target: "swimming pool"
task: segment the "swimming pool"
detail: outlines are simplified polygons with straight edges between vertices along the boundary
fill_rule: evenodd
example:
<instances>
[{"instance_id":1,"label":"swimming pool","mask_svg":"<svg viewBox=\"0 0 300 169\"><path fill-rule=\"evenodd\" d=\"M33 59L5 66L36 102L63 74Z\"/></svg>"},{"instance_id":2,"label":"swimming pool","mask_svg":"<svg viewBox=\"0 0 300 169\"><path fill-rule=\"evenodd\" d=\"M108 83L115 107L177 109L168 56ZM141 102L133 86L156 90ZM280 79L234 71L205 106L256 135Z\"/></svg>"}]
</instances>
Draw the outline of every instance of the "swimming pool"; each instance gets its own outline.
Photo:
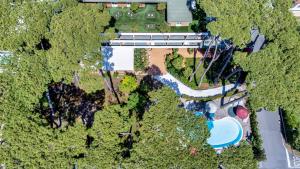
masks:
<instances>
[{"instance_id":1,"label":"swimming pool","mask_svg":"<svg viewBox=\"0 0 300 169\"><path fill-rule=\"evenodd\" d=\"M231 117L226 117L219 120L210 121L206 121L211 134L209 138L207 139L207 143L211 145L212 147L216 149L220 149L232 145L237 144L242 138L243 134L243 130L241 124L235 119Z\"/></svg>"}]
</instances>

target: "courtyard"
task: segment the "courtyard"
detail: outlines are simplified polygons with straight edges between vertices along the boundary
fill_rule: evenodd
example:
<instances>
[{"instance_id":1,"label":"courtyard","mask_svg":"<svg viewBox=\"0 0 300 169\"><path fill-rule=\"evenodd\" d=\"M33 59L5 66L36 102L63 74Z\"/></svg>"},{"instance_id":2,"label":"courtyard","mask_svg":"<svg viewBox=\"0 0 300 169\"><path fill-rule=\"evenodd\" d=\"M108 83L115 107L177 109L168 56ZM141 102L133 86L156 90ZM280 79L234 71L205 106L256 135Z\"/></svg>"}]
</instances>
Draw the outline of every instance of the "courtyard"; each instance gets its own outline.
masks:
<instances>
[{"instance_id":1,"label":"courtyard","mask_svg":"<svg viewBox=\"0 0 300 169\"><path fill-rule=\"evenodd\" d=\"M177 27L169 26L167 22L166 21L166 14L165 10L159 11L157 9L157 5L155 4L147 4L143 7L139 8L136 12L132 12L129 7L114 7L109 9L110 14L114 19L114 25L117 31L122 32L193 32L190 27L186 26Z\"/></svg>"},{"instance_id":2,"label":"courtyard","mask_svg":"<svg viewBox=\"0 0 300 169\"><path fill-rule=\"evenodd\" d=\"M110 8L110 12L111 16L115 19L115 27L118 31L123 32L157 32L166 31L166 29L170 29L165 20L165 11L158 11L155 4L148 4L144 6L146 7L139 8L136 12L132 12L129 8Z\"/></svg>"}]
</instances>

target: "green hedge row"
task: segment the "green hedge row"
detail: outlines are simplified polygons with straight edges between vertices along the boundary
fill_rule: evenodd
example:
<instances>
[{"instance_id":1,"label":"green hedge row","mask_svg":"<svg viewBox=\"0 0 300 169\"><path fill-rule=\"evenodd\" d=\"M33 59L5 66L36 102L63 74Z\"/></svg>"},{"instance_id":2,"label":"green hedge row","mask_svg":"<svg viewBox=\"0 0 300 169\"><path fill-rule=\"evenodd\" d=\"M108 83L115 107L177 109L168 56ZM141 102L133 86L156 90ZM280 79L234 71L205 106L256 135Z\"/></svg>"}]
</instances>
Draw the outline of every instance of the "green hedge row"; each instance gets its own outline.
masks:
<instances>
[{"instance_id":1,"label":"green hedge row","mask_svg":"<svg viewBox=\"0 0 300 169\"><path fill-rule=\"evenodd\" d=\"M262 143L261 135L259 133L257 118L256 111L251 107L250 100L247 103L247 107L250 112L250 118L251 132L252 130L250 141L251 139L252 148L255 159L259 161L262 161L266 159L265 152L262 146L263 141Z\"/></svg>"}]
</instances>

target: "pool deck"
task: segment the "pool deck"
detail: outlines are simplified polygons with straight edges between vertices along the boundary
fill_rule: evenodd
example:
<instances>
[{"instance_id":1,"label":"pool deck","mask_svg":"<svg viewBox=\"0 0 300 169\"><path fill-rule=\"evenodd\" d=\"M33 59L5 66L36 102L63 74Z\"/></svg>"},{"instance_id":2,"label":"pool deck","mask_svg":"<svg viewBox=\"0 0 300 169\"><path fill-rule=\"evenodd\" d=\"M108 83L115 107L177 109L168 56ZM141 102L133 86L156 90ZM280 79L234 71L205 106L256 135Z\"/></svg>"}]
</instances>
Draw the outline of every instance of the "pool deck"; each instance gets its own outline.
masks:
<instances>
[{"instance_id":1,"label":"pool deck","mask_svg":"<svg viewBox=\"0 0 300 169\"><path fill-rule=\"evenodd\" d=\"M217 112L215 114L215 120L224 118L229 116L234 118L239 121L243 129L243 140L247 138L245 137L251 133L250 118L248 120L244 121L237 117L238 116L234 116L228 111L231 111L227 109L231 106L228 106L217 110ZM246 104L246 99L244 99L236 104L244 106L245 102ZM213 101L218 104L219 108L221 104L221 99L217 99ZM224 100L225 103L229 101L230 98L226 97Z\"/></svg>"}]
</instances>

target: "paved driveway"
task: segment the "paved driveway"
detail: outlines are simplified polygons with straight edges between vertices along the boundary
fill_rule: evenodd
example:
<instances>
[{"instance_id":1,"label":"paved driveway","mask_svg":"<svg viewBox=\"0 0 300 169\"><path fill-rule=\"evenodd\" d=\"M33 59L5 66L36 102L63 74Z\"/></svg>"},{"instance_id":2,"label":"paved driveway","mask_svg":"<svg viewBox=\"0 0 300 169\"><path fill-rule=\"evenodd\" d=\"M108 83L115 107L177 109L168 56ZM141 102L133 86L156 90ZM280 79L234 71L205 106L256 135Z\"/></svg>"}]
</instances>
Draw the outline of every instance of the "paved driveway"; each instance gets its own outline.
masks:
<instances>
[{"instance_id":1,"label":"paved driveway","mask_svg":"<svg viewBox=\"0 0 300 169\"><path fill-rule=\"evenodd\" d=\"M288 167L288 158L286 150L283 144L283 138L281 134L280 123L280 117L278 112L269 112L265 110L261 110L263 111L257 112L257 121L258 119L260 133L262 137L263 142L263 146L265 150L266 156L266 160L260 163L260 168L265 169L287 169Z\"/></svg>"}]
</instances>

